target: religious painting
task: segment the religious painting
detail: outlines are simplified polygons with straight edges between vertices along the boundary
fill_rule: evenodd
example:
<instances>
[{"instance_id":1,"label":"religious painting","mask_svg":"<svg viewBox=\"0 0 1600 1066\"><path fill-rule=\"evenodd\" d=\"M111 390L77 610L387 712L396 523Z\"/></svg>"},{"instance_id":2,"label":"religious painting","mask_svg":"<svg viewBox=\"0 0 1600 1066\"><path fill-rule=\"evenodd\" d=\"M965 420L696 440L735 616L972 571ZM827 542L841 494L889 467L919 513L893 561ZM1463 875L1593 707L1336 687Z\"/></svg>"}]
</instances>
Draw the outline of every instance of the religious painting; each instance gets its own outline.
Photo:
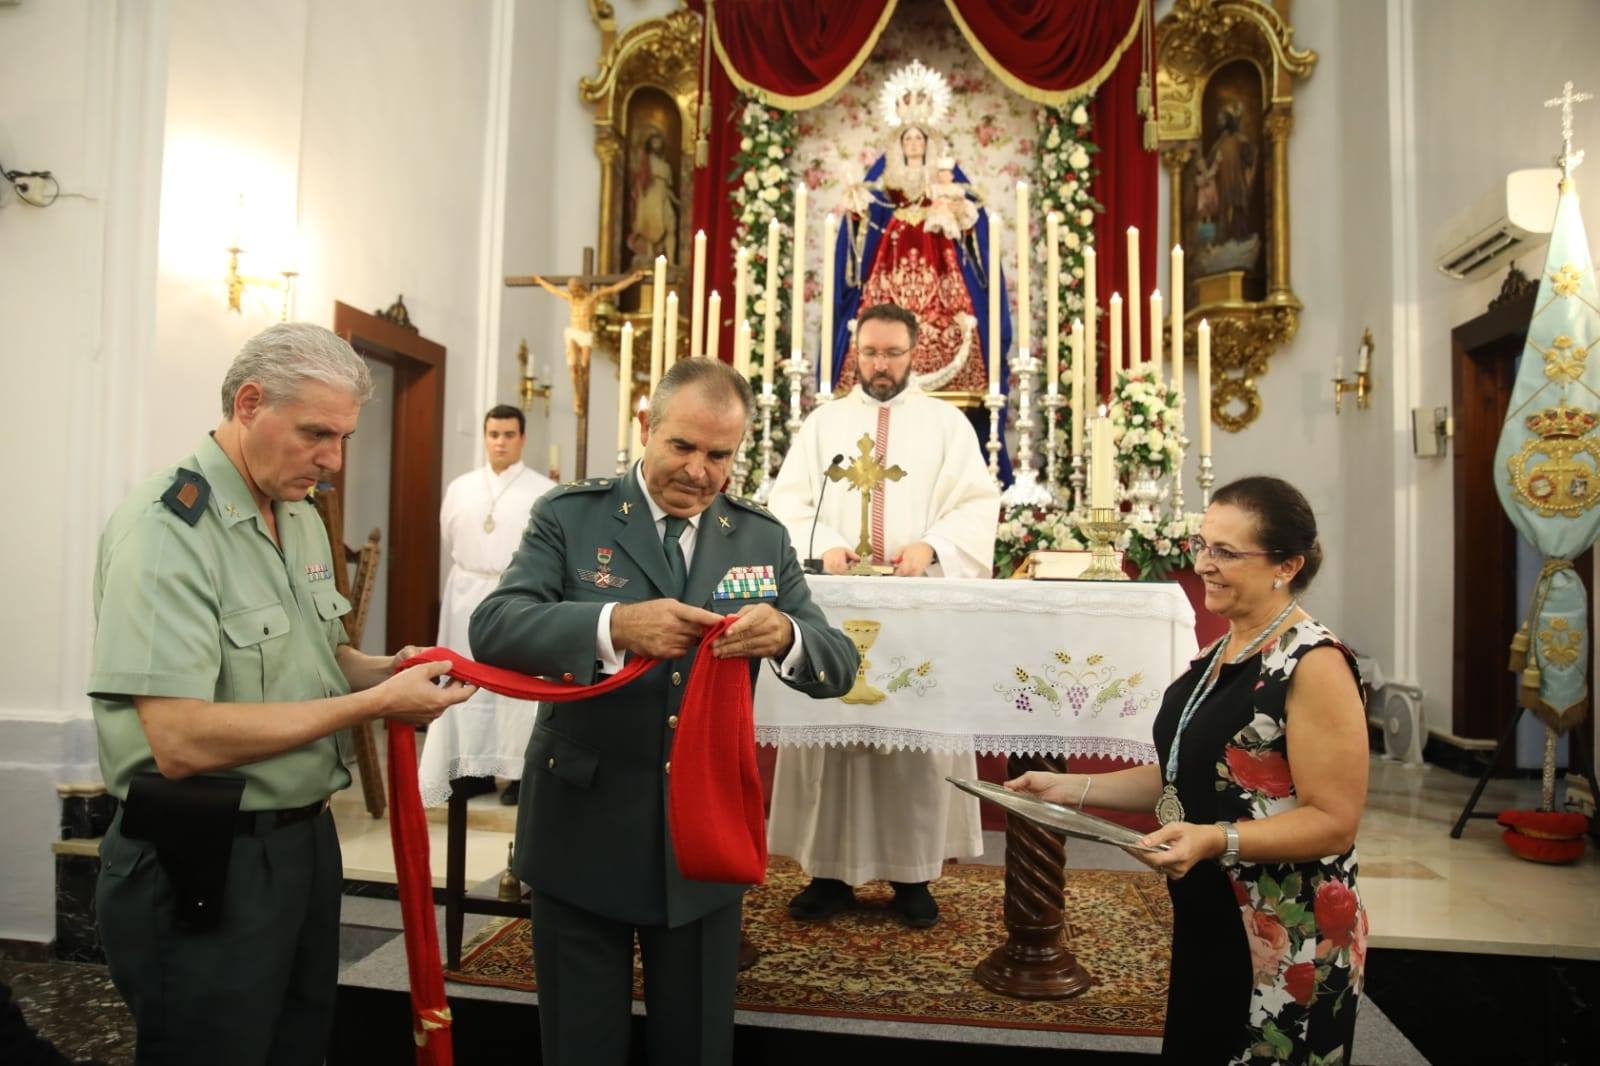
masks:
<instances>
[{"instance_id":1,"label":"religious painting","mask_svg":"<svg viewBox=\"0 0 1600 1066\"><path fill-rule=\"evenodd\" d=\"M1288 140L1292 132L1294 80L1310 76L1317 54L1294 47L1294 33L1278 4L1264 0L1178 0L1158 24L1156 45L1158 138L1169 181L1172 242L1182 244L1186 254L1185 347L1194 352L1199 321L1210 321L1212 341L1212 421L1226 431L1241 431L1259 416L1263 402L1260 388L1272 355L1295 337L1302 307L1290 284L1290 197Z\"/></svg>"},{"instance_id":2,"label":"religious painting","mask_svg":"<svg viewBox=\"0 0 1600 1066\"><path fill-rule=\"evenodd\" d=\"M680 178L683 160L680 117L667 94L651 86L635 91L627 106L627 160L620 262L625 268L651 268L657 255L665 255L670 266L682 262L681 232L686 225L690 206L682 195Z\"/></svg>"},{"instance_id":3,"label":"religious painting","mask_svg":"<svg viewBox=\"0 0 1600 1066\"><path fill-rule=\"evenodd\" d=\"M1208 80L1201 105L1202 133L1198 149L1191 155L1181 181L1183 231L1182 242L1188 257L1186 306L1195 306L1201 299L1199 280L1239 272L1238 285L1229 284L1227 292L1236 289L1246 300L1262 300L1266 294L1265 243L1267 236L1262 147L1262 74L1252 62L1242 60L1227 64Z\"/></svg>"}]
</instances>

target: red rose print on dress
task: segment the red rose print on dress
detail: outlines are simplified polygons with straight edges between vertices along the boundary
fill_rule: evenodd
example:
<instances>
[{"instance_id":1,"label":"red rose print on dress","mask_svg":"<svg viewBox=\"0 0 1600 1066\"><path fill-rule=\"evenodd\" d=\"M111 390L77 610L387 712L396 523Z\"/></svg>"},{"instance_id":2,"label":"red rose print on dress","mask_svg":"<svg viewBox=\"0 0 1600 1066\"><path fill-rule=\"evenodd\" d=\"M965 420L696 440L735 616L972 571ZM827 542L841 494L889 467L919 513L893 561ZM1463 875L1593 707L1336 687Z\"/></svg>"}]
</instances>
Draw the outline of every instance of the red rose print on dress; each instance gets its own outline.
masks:
<instances>
[{"instance_id":1,"label":"red rose print on dress","mask_svg":"<svg viewBox=\"0 0 1600 1066\"><path fill-rule=\"evenodd\" d=\"M1359 899L1349 887L1339 881L1326 881L1317 888L1314 906L1314 913L1321 938L1329 942L1337 949L1352 945L1361 911Z\"/></svg>"},{"instance_id":2,"label":"red rose print on dress","mask_svg":"<svg viewBox=\"0 0 1600 1066\"><path fill-rule=\"evenodd\" d=\"M1243 911L1245 929L1251 953L1253 969L1257 985L1271 985L1276 978L1287 953L1289 935L1280 921L1272 912L1250 908Z\"/></svg>"},{"instance_id":3,"label":"red rose print on dress","mask_svg":"<svg viewBox=\"0 0 1600 1066\"><path fill-rule=\"evenodd\" d=\"M1293 789L1293 781L1285 754L1274 751L1256 753L1234 746L1229 746L1224 753L1228 768L1237 784L1244 790L1259 793L1272 798L1281 798L1289 796Z\"/></svg>"},{"instance_id":4,"label":"red rose print on dress","mask_svg":"<svg viewBox=\"0 0 1600 1066\"><path fill-rule=\"evenodd\" d=\"M1291 966L1284 972L1284 980L1287 991L1294 1000L1302 1006L1309 1006L1315 994L1316 976L1315 963L1303 962Z\"/></svg>"}]
</instances>

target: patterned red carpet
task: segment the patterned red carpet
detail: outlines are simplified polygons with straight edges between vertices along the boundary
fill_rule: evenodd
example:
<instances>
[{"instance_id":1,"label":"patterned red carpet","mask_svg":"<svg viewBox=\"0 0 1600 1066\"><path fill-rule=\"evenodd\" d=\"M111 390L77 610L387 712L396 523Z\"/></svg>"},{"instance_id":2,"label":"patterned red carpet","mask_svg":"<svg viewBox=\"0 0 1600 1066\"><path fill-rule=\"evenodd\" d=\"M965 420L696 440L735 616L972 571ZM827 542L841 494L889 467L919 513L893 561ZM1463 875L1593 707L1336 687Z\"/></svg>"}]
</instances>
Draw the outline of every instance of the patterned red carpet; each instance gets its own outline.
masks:
<instances>
[{"instance_id":1,"label":"patterned red carpet","mask_svg":"<svg viewBox=\"0 0 1600 1066\"><path fill-rule=\"evenodd\" d=\"M896 1021L1160 1036L1164 1017L1171 915L1166 889L1155 873L1111 871L1070 871L1066 903L1073 950L1096 983L1075 999L1051 1003L1024 1002L991 994L976 983L971 972L987 953L1005 941L1002 917L1003 871L995 866L951 865L933 887L942 917L932 930L914 931L900 926L885 908L892 891L880 882L858 890L859 907L825 924L797 923L788 917L785 904L807 882L803 872L788 858L773 859L766 884L751 891L745 902L746 931L763 955L758 963L740 976L737 1005L740 1009ZM531 991L537 989L531 956L531 922L517 919L492 922L465 950L461 970L447 975L451 980ZM642 998L639 974L635 972L635 998Z\"/></svg>"}]
</instances>

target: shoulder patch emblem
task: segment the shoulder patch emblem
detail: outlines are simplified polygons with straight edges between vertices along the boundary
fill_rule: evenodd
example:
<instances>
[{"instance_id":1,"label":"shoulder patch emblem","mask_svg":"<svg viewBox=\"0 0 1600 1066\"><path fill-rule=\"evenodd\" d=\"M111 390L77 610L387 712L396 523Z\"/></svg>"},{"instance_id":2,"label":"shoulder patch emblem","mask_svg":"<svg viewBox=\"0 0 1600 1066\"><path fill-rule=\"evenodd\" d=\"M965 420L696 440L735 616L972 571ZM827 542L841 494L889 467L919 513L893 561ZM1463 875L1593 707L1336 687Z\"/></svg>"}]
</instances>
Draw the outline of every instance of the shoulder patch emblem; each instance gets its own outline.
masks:
<instances>
[{"instance_id":1,"label":"shoulder patch emblem","mask_svg":"<svg viewBox=\"0 0 1600 1066\"><path fill-rule=\"evenodd\" d=\"M201 474L179 467L172 483L161 498L161 502L192 527L196 525L205 511L211 491L209 484Z\"/></svg>"}]
</instances>

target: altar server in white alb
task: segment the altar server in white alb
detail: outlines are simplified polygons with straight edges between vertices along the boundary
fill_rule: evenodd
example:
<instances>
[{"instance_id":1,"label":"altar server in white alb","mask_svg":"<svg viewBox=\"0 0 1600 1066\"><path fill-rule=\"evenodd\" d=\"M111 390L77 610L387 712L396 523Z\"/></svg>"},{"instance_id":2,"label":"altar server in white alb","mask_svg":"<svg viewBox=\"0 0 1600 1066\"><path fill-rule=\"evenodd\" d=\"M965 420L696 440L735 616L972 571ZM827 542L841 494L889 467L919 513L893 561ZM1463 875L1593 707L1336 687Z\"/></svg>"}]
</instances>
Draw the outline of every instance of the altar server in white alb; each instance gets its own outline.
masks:
<instances>
[{"instance_id":1,"label":"altar server in white alb","mask_svg":"<svg viewBox=\"0 0 1600 1066\"><path fill-rule=\"evenodd\" d=\"M485 465L459 476L447 487L440 513L442 545L452 561L442 596L437 644L472 655L467 626L475 608L496 587L520 541L534 504L555 482L522 464L526 421L520 408L503 404L489 409L484 420ZM537 703L517 700L481 690L428 729L419 770L426 805L436 805L450 798L446 783L452 778L484 778L513 777L501 801L515 806L525 750L532 730Z\"/></svg>"},{"instance_id":2,"label":"altar server in white alb","mask_svg":"<svg viewBox=\"0 0 1600 1066\"><path fill-rule=\"evenodd\" d=\"M838 455L846 466L861 454L858 442L867 435L878 463L903 468L904 476L874 488L869 505L871 564L891 566L896 577L989 578L999 513L999 492L989 474L974 430L959 409L920 390L911 367L918 330L916 316L897 305L879 304L861 313L856 329L858 384L845 396L818 407L801 426L779 472L767 506L788 528L797 550L820 560L824 573L841 574L857 562L861 528L861 497L842 482L821 496L828 467ZM945 776L976 777L975 755L886 750L855 744L847 747L784 747L779 750L769 826L769 849L793 857L813 880L789 904L790 915L800 920L824 920L854 904L853 886L880 879L893 883L895 912L906 925L923 929L936 923L939 909L928 887L947 858L972 858L983 852L977 801L948 786Z\"/></svg>"}]
</instances>

